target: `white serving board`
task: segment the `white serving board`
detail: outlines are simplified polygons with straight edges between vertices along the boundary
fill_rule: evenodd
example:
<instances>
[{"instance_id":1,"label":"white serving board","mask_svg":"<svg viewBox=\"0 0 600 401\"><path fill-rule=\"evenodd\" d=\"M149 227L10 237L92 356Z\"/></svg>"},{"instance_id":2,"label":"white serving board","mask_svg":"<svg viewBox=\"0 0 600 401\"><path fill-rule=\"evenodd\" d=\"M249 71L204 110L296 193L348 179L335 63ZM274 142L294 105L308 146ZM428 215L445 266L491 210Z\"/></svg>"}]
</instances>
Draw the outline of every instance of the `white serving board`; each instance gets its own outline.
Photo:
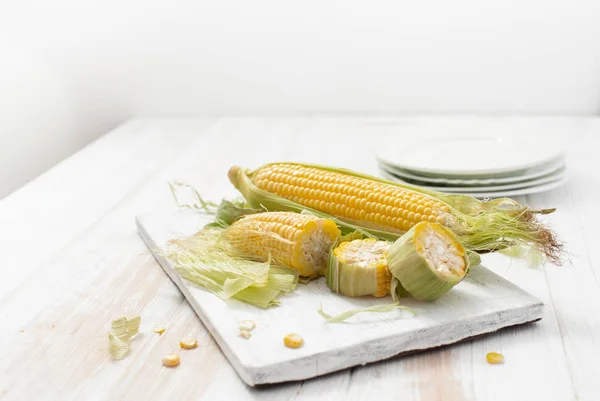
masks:
<instances>
[{"instance_id":1,"label":"white serving board","mask_svg":"<svg viewBox=\"0 0 600 401\"><path fill-rule=\"evenodd\" d=\"M295 291L280 298L281 305L264 310L235 300L226 301L179 277L170 263L157 252L170 240L194 234L208 222L207 217L191 211L181 211L174 213L137 216L138 232L165 271L182 292L244 382L251 386L263 384L307 379L354 366L383 360L403 353L437 347L498 330L504 327L535 321L542 318L544 306L541 301L481 266L473 267L467 278L446 295L435 302L425 303L402 297L402 303L416 310L417 314L413 316L400 310L382 314L359 314L344 323L328 323L316 312L321 304L327 313L336 314L348 309L392 302L390 298L348 298L331 293L322 278L298 287ZM283 337L290 333L300 334L304 339L305 345L298 349L288 349L283 344ZM246 319L254 320L257 326L250 339L239 338L239 322Z\"/></svg>"}]
</instances>

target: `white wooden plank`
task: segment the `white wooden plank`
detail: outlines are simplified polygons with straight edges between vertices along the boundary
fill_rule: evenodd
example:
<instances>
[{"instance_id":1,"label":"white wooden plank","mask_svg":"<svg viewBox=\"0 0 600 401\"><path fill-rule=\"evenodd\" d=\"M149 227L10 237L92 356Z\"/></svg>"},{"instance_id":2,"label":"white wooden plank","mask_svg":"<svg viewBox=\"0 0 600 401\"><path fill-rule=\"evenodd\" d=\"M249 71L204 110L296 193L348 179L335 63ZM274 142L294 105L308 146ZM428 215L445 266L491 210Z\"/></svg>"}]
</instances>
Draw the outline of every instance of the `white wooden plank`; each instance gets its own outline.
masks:
<instances>
[{"instance_id":1,"label":"white wooden plank","mask_svg":"<svg viewBox=\"0 0 600 401\"><path fill-rule=\"evenodd\" d=\"M430 303L407 300L403 302L419 311L415 316L407 319L406 312L391 312L385 316L358 316L355 324L327 324L316 312L321 303L333 311L382 304L382 299L348 299L332 293L321 279L304 286L299 286L294 293L283 298L283 306L264 310L233 300L226 302L180 278L169 261L159 254L169 240L193 234L210 221L207 217L190 211L171 214L138 216L137 221L140 234L164 269L194 308L242 379L250 385L273 383L311 378L346 368L382 360L406 352L431 348L452 343L507 327L537 320L543 316L543 305L540 301L482 267L474 267L464 282L438 301ZM287 333L301 333L307 343L301 348L293 351L283 346L282 339ZM249 341L239 337L239 322L246 319L253 320L258 325Z\"/></svg>"},{"instance_id":2,"label":"white wooden plank","mask_svg":"<svg viewBox=\"0 0 600 401\"><path fill-rule=\"evenodd\" d=\"M260 122L239 124L234 121L216 124L205 131L197 130L194 122L186 124L191 141L183 141L180 148L165 147L174 157L135 181L117 170L112 172L108 181L119 182L118 188L128 181L128 193L119 195L119 200L100 214L95 210L88 215L96 221L65 246L53 251L45 250L47 261L33 268L26 280L4 296L0 309L2 331L9 334L0 337L0 393L7 399L93 399L95 394L100 399L147 399L171 396L182 392L196 398L208 391L217 399L226 399L233 394L248 395L247 386L241 382L205 329L171 282L150 255L135 231L134 217L137 212L168 208L176 209L166 184L170 180L193 174L197 185L214 198L230 189L226 179L214 179L214 175L226 177L227 166L235 161L221 142L222 137L234 142L244 135L235 127L255 128ZM120 362L112 362L106 351L106 334L112 319L124 315L130 316L141 313L143 334L137 341L137 353ZM188 334L202 339L198 353L189 354L170 380L159 362L163 355L176 349L179 339ZM165 324L170 328L158 342L149 334L154 325ZM164 140L177 133L172 124L159 124ZM287 399L297 387L277 391L274 399ZM48 230L69 232L69 226L47 226ZM219 174L207 168L207 163L213 166L223 165ZM159 150L155 148L144 157L151 161ZM99 153L92 156L106 161L107 154ZM37 377L34 386L23 377ZM131 158L132 168L141 159ZM111 185L104 189L116 196ZM89 191L100 184L91 181ZM197 384L189 388L190 379ZM55 370L56 365L68 368ZM31 302L42 298L45 302ZM282 140L277 146L286 146ZM267 157L259 153L256 158ZM143 275L131 273L142 271Z\"/></svg>"},{"instance_id":3,"label":"white wooden plank","mask_svg":"<svg viewBox=\"0 0 600 401\"><path fill-rule=\"evenodd\" d=\"M212 119L200 119L182 124L176 121L150 124L139 120L130 122L104 136L38 178L33 186L26 186L0 201L0 243L12 252L5 252L4 261L9 266L19 265L19 269L9 269L7 279L0 281L0 298L11 287L23 281L35 268L48 259L50 255L68 244L77 234L81 233L116 204L140 182L170 161L212 123ZM28 252L31 246L32 237L45 239L36 243L36 252ZM22 254L29 254L23 259Z\"/></svg>"},{"instance_id":4,"label":"white wooden plank","mask_svg":"<svg viewBox=\"0 0 600 401\"><path fill-rule=\"evenodd\" d=\"M600 367L597 362L600 357L600 343L598 339L600 335L600 260L596 251L600 238L598 231L600 224L600 217L597 212L598 199L600 199L600 175L589 144L600 132L599 127L580 125L572 127L585 133L589 141L575 141L571 143L569 156L570 182L563 188L540 195L530 196L531 200L535 202L560 205L556 213L548 216L548 221L565 242L570 261L560 268L550 268L545 271L564 350L568 358L567 364L575 395L579 399L594 399L598 397L597 386L595 382L600 375Z\"/></svg>"}]
</instances>

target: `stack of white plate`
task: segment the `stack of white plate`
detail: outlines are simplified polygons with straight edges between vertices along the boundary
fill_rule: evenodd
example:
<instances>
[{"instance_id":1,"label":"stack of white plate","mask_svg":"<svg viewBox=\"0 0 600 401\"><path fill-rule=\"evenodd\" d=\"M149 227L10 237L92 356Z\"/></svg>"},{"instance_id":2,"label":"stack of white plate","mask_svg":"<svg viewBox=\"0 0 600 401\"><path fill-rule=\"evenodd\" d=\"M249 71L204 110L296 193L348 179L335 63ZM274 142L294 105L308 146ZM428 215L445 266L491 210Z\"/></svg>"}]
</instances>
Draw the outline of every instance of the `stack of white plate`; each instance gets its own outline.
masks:
<instances>
[{"instance_id":1,"label":"stack of white plate","mask_svg":"<svg viewBox=\"0 0 600 401\"><path fill-rule=\"evenodd\" d=\"M422 136L409 140L403 135L376 150L376 154L382 175L389 180L403 182L443 192L465 194L480 198L488 198L524 195L542 192L558 187L566 182L564 149L562 141L549 139L535 135L531 136L487 134L483 133L471 134L467 132L459 135Z\"/></svg>"}]
</instances>

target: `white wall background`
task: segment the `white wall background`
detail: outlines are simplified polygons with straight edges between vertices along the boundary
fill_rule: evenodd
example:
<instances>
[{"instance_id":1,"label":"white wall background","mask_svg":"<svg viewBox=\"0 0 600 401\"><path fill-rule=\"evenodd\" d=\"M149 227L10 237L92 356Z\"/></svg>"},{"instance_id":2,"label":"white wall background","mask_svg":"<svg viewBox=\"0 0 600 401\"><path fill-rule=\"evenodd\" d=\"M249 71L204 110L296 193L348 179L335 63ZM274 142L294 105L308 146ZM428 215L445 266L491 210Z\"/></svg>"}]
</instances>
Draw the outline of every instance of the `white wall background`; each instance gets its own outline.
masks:
<instances>
[{"instance_id":1,"label":"white wall background","mask_svg":"<svg viewBox=\"0 0 600 401\"><path fill-rule=\"evenodd\" d=\"M520 0L488 1L478 0L394 1L177 0L0 0L0 198L102 133L131 116L334 114L481 113L516 114L596 114L600 109L600 3L596 0Z\"/></svg>"}]
</instances>

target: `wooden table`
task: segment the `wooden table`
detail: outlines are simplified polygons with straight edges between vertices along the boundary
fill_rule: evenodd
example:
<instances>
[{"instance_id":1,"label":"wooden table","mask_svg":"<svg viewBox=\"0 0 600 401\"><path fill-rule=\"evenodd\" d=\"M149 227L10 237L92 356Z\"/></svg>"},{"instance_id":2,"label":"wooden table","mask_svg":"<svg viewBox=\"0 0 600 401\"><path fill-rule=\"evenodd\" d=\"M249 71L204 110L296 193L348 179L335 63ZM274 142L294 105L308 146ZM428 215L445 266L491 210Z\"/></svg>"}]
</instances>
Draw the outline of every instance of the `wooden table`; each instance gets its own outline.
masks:
<instances>
[{"instance_id":1,"label":"wooden table","mask_svg":"<svg viewBox=\"0 0 600 401\"><path fill-rule=\"evenodd\" d=\"M149 399L260 400L363 400L367 399L438 400L592 400L600 398L597 386L600 379L600 255L594 251L600 248L600 187L598 154L600 118L554 118L539 121L562 125L571 132L569 147L570 182L560 189L519 199L541 207L559 207L547 220L567 243L572 262L562 267L533 268L500 255L484 256L485 265L544 301L547 306L544 319L537 323L508 329L469 342L347 370L311 380L260 388L248 388L238 377L185 300L148 251L135 231L135 214L175 208L167 183L173 179L193 184L209 199L237 196L225 175L231 164L254 167L271 160L299 160L337 165L376 174L376 162L368 150L379 134L402 121L396 118L203 118L191 120L133 120L112 131L0 202L0 241L3 258L3 274L0 283L0 400L144 400ZM112 361L107 352L107 334L112 320L123 315L131 316L142 315L141 334L133 343L131 355L120 361ZM182 354L182 364L175 370L161 366L162 356L178 348L178 340L186 335L199 338L199 349ZM491 351L503 352L507 362L503 365L487 365L484 355ZM156 325L168 326L162 337L151 332Z\"/></svg>"}]
</instances>

